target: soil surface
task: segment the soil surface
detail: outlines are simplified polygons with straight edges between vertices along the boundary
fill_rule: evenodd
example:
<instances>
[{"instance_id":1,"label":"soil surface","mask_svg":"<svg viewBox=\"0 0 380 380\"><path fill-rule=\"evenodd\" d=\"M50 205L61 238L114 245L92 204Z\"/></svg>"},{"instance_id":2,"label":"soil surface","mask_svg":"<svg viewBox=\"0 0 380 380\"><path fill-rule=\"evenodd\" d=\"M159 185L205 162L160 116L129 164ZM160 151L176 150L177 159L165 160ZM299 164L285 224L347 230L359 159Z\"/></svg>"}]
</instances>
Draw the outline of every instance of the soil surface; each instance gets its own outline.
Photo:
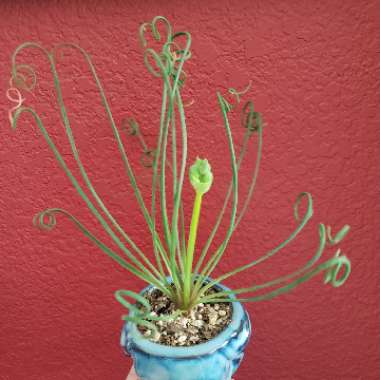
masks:
<instances>
[{"instance_id":1,"label":"soil surface","mask_svg":"<svg viewBox=\"0 0 380 380\"><path fill-rule=\"evenodd\" d=\"M139 331L148 339L154 342L171 346L190 346L206 342L220 333L230 323L232 314L232 305L228 303L201 304L195 306L188 314L179 316L175 319L160 321L151 321L156 327L157 331L155 332L144 326L138 325ZM160 316L167 316L173 313L176 309L175 304L165 295L159 289L152 289L143 296L148 299L151 306L151 314L153 317ZM217 292L217 289L210 289L208 294Z\"/></svg>"}]
</instances>

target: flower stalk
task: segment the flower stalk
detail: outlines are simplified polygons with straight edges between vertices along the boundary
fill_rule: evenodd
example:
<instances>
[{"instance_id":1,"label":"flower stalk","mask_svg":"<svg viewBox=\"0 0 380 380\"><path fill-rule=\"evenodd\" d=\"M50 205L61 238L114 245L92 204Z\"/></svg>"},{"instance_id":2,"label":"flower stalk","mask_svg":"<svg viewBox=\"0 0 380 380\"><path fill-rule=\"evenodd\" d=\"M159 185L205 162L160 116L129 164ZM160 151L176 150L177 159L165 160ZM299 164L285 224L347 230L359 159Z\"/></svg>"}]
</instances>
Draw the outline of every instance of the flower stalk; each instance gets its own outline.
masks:
<instances>
[{"instance_id":1,"label":"flower stalk","mask_svg":"<svg viewBox=\"0 0 380 380\"><path fill-rule=\"evenodd\" d=\"M183 305L185 309L190 307L191 302L190 298L190 294L193 277L192 268L193 270L193 262L195 246L197 235L199 221L202 201L202 198L205 193L209 191L213 181L213 176L210 165L206 159L202 160L197 158L196 162L190 167L190 181L195 191L195 196L189 234L186 256L185 255L184 286L184 294Z\"/></svg>"}]
</instances>

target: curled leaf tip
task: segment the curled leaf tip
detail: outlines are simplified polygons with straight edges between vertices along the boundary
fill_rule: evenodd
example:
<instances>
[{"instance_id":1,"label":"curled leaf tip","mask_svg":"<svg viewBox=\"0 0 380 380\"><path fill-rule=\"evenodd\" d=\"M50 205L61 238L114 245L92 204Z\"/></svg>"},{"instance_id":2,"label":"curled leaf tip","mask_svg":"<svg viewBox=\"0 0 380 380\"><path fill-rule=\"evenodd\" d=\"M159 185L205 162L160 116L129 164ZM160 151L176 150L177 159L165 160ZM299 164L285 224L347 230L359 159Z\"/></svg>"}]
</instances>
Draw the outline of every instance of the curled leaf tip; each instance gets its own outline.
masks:
<instances>
[{"instance_id":1,"label":"curled leaf tip","mask_svg":"<svg viewBox=\"0 0 380 380\"><path fill-rule=\"evenodd\" d=\"M327 234L330 246L331 245L335 245L342 241L346 235L347 235L350 230L350 226L348 225L344 225L342 229L335 235L335 237L332 236L331 227L332 226L327 226Z\"/></svg>"},{"instance_id":2,"label":"curled leaf tip","mask_svg":"<svg viewBox=\"0 0 380 380\"><path fill-rule=\"evenodd\" d=\"M339 248L335 254L335 257L331 261L331 265L326 272L324 282L326 284L331 283L332 286L336 288L341 286L346 281L350 274L351 270L351 263L349 259L345 255L341 256L340 255L341 252ZM339 276L339 273L343 266L344 273Z\"/></svg>"},{"instance_id":3,"label":"curled leaf tip","mask_svg":"<svg viewBox=\"0 0 380 380\"><path fill-rule=\"evenodd\" d=\"M14 113L22 106L25 99L23 98L21 93L17 87L11 87L6 91L6 95L8 99L12 102L17 104L8 111L8 117L12 128L16 128Z\"/></svg>"},{"instance_id":4,"label":"curled leaf tip","mask_svg":"<svg viewBox=\"0 0 380 380\"><path fill-rule=\"evenodd\" d=\"M195 162L190 168L189 174L191 183L197 193L204 194L209 191L213 181L213 176L210 165L207 159L201 159L198 157Z\"/></svg>"}]
</instances>

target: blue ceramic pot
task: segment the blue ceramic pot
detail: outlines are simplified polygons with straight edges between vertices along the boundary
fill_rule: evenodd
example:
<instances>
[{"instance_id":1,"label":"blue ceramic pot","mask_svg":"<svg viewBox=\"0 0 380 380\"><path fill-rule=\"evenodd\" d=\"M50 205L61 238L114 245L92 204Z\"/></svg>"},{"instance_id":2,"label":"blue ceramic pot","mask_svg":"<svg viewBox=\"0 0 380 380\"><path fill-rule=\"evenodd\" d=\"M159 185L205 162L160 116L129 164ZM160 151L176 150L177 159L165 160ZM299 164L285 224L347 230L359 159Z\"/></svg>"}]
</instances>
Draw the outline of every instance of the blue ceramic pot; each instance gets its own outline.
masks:
<instances>
[{"instance_id":1,"label":"blue ceramic pot","mask_svg":"<svg viewBox=\"0 0 380 380\"><path fill-rule=\"evenodd\" d=\"M186 347L172 347L152 342L145 338L138 330L135 324L128 322L124 325L121 336L121 345L126 353L133 358L135 370L141 380L229 380L240 364L244 355L244 351L251 334L251 324L247 313L240 302L232 302L233 311L230 324L217 336L205 343ZM224 290L229 289L220 285L218 287ZM143 293L151 287L142 290Z\"/></svg>"}]
</instances>

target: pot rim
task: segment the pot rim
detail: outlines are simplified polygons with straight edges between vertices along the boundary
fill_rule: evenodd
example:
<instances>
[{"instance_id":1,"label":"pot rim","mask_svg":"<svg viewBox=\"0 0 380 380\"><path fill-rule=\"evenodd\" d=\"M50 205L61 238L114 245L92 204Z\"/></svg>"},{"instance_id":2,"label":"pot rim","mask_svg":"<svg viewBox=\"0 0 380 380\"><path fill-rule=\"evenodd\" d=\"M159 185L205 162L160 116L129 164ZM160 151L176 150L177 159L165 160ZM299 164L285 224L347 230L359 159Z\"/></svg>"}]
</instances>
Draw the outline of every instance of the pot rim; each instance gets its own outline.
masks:
<instances>
[{"instance_id":1,"label":"pot rim","mask_svg":"<svg viewBox=\"0 0 380 380\"><path fill-rule=\"evenodd\" d=\"M241 303L237 301L231 302L232 308L232 312L231 321L224 330L219 333L218 335L206 342L195 345L183 347L184 346L169 346L153 342L142 335L135 324L130 322L126 322L123 328L121 339L121 345L125 346L126 339L131 341L133 348L144 352L154 356L177 358L186 358L210 354L224 346L228 343L228 341L239 333L241 325L247 315L246 311ZM230 290L229 288L221 284L215 285L223 290ZM150 285L143 289L141 293L142 293L154 287ZM230 298L234 298L232 295Z\"/></svg>"}]
</instances>

